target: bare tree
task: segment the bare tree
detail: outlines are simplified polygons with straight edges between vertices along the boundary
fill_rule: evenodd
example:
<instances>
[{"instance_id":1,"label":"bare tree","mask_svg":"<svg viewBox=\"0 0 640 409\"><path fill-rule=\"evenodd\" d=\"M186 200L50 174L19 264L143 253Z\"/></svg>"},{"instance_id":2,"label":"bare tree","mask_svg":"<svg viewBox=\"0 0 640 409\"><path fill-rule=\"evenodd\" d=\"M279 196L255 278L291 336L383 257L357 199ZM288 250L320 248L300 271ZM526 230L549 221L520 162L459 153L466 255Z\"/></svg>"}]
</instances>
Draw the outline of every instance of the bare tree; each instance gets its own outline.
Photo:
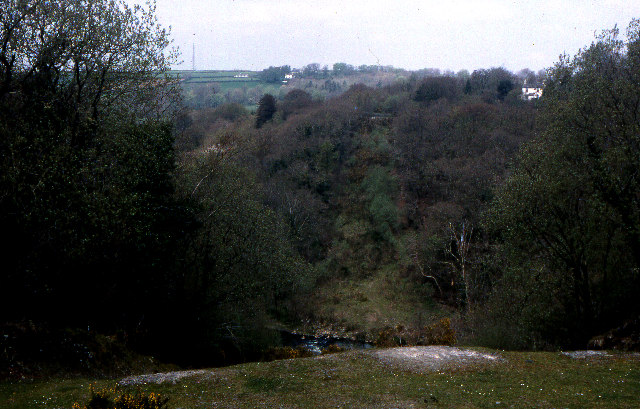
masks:
<instances>
[{"instance_id":1,"label":"bare tree","mask_svg":"<svg viewBox=\"0 0 640 409\"><path fill-rule=\"evenodd\" d=\"M472 302L471 291L471 282L470 273L468 268L469 262L469 253L471 246L473 231L473 227L464 220L458 228L450 222L448 228L450 239L446 251L454 259L448 263L457 275L462 278L466 300L467 311L471 309ZM452 279L452 286L456 285L454 279Z\"/></svg>"},{"instance_id":2,"label":"bare tree","mask_svg":"<svg viewBox=\"0 0 640 409\"><path fill-rule=\"evenodd\" d=\"M419 248L417 235L411 238L409 245L410 256L416 266L420 272L422 276L434 282L440 296L442 296L443 292L441 287L436 276L430 274L430 271L425 271L425 268L423 267L423 263L420 259L419 254Z\"/></svg>"}]
</instances>

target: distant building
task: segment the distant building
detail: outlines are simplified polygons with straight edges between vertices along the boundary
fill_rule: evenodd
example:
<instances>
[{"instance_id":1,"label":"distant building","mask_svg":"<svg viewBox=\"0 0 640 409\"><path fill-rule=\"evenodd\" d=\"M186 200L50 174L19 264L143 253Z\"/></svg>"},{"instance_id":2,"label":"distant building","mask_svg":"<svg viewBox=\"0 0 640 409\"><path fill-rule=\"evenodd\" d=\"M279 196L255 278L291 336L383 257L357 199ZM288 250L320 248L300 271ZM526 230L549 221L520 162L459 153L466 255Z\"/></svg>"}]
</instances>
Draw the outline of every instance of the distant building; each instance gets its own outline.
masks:
<instances>
[{"instance_id":1,"label":"distant building","mask_svg":"<svg viewBox=\"0 0 640 409\"><path fill-rule=\"evenodd\" d=\"M247 74L238 74L234 75L234 78L249 78L249 75Z\"/></svg>"},{"instance_id":2,"label":"distant building","mask_svg":"<svg viewBox=\"0 0 640 409\"><path fill-rule=\"evenodd\" d=\"M525 81L522 88L522 99L528 101L542 97L543 89L541 86L531 86L527 85L526 80Z\"/></svg>"}]
</instances>

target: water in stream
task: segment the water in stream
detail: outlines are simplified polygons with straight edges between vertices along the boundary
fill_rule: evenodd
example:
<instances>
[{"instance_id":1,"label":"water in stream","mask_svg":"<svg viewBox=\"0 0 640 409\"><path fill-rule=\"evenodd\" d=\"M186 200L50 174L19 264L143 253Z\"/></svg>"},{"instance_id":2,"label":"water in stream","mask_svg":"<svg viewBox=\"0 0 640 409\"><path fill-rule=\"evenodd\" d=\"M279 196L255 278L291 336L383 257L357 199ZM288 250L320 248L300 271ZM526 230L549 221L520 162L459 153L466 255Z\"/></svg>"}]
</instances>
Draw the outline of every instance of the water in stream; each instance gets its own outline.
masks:
<instances>
[{"instance_id":1,"label":"water in stream","mask_svg":"<svg viewBox=\"0 0 640 409\"><path fill-rule=\"evenodd\" d=\"M295 348L300 347L304 348L315 354L320 354L325 349L332 345L334 345L347 350L354 349L368 349L373 347L373 345L369 343L343 338L324 336L319 337L292 333L284 331L282 331L281 334L283 345Z\"/></svg>"}]
</instances>

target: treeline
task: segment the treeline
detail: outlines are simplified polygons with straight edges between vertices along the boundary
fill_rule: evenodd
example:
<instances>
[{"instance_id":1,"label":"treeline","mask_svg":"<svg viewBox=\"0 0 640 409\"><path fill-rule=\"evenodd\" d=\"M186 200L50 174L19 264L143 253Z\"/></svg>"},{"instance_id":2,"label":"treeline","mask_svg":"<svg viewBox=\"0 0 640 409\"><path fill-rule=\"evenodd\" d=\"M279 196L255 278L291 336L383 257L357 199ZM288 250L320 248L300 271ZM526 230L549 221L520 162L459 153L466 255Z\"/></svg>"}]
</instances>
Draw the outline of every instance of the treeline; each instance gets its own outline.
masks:
<instances>
[{"instance_id":1,"label":"treeline","mask_svg":"<svg viewBox=\"0 0 640 409\"><path fill-rule=\"evenodd\" d=\"M516 94L520 94L520 89L525 83L531 87L541 87L546 75L544 71L534 72L529 69L524 69L514 74L502 68L482 69L476 70L470 73L464 69L456 73L448 70L428 69L409 71L389 66L372 66L362 65L358 67L343 62L333 64L332 68L315 63L308 64L299 69L293 69L289 66L270 66L256 75L263 82L256 82L254 86L249 82L240 87L227 88L221 83L183 84L184 102L189 109L215 108L226 103L236 103L253 107L266 92L281 100L291 89L301 89L310 94L314 100L323 100L337 96L346 91L353 85L358 84L379 88L390 85L397 81L415 81L425 78L447 77L464 83L465 94L475 93L483 89L495 89L498 85L497 81L502 81L502 98L512 91ZM291 74L293 78L287 78L286 74Z\"/></svg>"}]
</instances>

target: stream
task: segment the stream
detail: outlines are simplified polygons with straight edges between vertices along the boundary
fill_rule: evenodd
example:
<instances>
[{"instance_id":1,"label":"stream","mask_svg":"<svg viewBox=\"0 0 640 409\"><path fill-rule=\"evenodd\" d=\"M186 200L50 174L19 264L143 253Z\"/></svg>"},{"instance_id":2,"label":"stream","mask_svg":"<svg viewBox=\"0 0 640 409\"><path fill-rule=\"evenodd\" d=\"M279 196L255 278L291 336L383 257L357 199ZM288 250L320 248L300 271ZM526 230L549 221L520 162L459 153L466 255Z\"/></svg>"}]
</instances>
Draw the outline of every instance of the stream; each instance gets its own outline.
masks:
<instances>
[{"instance_id":1,"label":"stream","mask_svg":"<svg viewBox=\"0 0 640 409\"><path fill-rule=\"evenodd\" d=\"M366 349L373 348L372 344L366 342L358 341L346 338L333 337L329 336L322 336L318 337L314 336L293 333L285 331L281 331L281 336L283 345L295 348L301 347L306 349L315 354L320 354L324 348L325 349L332 345L334 345L347 350L358 349Z\"/></svg>"}]
</instances>

